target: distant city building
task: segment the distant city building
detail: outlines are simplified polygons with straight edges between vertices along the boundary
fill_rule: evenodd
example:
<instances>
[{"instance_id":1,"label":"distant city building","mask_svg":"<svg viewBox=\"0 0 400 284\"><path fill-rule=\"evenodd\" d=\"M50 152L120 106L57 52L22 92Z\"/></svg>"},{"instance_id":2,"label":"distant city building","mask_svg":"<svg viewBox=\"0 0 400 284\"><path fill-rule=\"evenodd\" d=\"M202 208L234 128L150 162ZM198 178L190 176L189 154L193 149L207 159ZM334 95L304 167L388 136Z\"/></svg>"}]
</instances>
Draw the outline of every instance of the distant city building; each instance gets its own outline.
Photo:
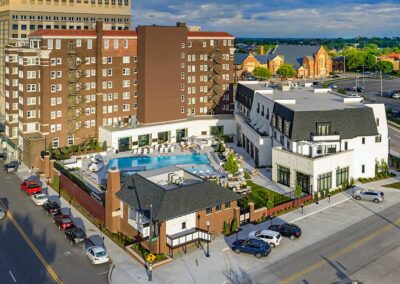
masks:
<instances>
[{"instance_id":1,"label":"distant city building","mask_svg":"<svg viewBox=\"0 0 400 284\"><path fill-rule=\"evenodd\" d=\"M291 64L297 72L297 78L315 78L328 76L331 71L332 73L332 62L327 52L323 46L288 45L278 45L274 48L270 48L264 56L264 51L262 47L261 50L260 55L235 53L235 78L240 79L243 72L252 72L257 66L268 68L275 75L280 66L284 63Z\"/></svg>"},{"instance_id":2,"label":"distant city building","mask_svg":"<svg viewBox=\"0 0 400 284\"><path fill-rule=\"evenodd\" d=\"M106 24L105 29L116 30L129 29L130 25L130 19L132 6L131 0L107 1L92 1L84 0L80 1L64 0L1 0L0 3L0 117L5 115L4 71L4 48L9 42L13 43L26 40L29 34L37 30L50 29L55 29L66 30L70 29L81 30L94 29L97 20L102 20Z\"/></svg>"},{"instance_id":3,"label":"distant city building","mask_svg":"<svg viewBox=\"0 0 400 284\"><path fill-rule=\"evenodd\" d=\"M100 21L96 30L40 30L30 34L25 45L9 45L6 49L6 91L6 126L5 133L27 158L49 147L60 147L77 144L81 144L91 138L99 138L99 128L103 126L136 126L136 121L142 126L185 120L196 115L205 116L219 114L231 114L233 110L232 81L233 83L233 45L234 37L225 32L192 32L182 23L170 27L148 26L139 26L136 31L126 30L104 30ZM131 139L129 149L133 147Z\"/></svg>"},{"instance_id":4,"label":"distant city building","mask_svg":"<svg viewBox=\"0 0 400 284\"><path fill-rule=\"evenodd\" d=\"M305 88L289 91L285 91L269 88L266 83L252 82L240 82L237 88L235 106L235 115L238 143L246 150L259 166L272 166L272 180L293 188L298 184L302 187L303 191L312 194L317 191L340 187L345 180L356 179L363 177L374 177L376 164L388 160L388 130L384 104L364 104L361 97L346 97L333 92L328 89L309 89Z\"/></svg>"}]
</instances>

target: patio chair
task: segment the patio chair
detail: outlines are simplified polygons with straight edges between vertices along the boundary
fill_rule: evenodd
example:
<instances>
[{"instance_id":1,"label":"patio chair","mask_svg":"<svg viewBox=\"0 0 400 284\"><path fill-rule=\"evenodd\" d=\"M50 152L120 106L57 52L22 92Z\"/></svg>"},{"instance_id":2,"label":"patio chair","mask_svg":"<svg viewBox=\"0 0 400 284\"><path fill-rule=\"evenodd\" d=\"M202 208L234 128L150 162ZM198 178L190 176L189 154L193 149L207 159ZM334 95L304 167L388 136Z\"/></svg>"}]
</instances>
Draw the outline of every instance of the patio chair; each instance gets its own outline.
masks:
<instances>
[{"instance_id":1,"label":"patio chair","mask_svg":"<svg viewBox=\"0 0 400 284\"><path fill-rule=\"evenodd\" d=\"M150 148L150 152L148 153L153 154L154 151L153 148Z\"/></svg>"},{"instance_id":2,"label":"patio chair","mask_svg":"<svg viewBox=\"0 0 400 284\"><path fill-rule=\"evenodd\" d=\"M164 153L164 148L160 147L159 152L160 153Z\"/></svg>"},{"instance_id":3,"label":"patio chair","mask_svg":"<svg viewBox=\"0 0 400 284\"><path fill-rule=\"evenodd\" d=\"M138 149L133 149L132 152L133 155L136 155L138 151Z\"/></svg>"}]
</instances>

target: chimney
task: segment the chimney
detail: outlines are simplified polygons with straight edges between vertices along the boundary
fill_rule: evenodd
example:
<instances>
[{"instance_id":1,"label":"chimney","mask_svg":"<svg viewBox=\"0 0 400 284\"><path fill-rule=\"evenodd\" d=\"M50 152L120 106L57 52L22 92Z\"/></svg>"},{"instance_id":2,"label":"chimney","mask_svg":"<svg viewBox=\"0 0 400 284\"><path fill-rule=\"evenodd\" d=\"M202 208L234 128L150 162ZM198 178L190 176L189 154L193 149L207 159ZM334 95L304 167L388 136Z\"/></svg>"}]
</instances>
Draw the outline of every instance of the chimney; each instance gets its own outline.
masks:
<instances>
[{"instance_id":1,"label":"chimney","mask_svg":"<svg viewBox=\"0 0 400 284\"><path fill-rule=\"evenodd\" d=\"M116 197L116 193L120 191L120 174L119 170L115 169L108 170L107 183L107 187L105 205L105 227L112 232L116 232L120 231L120 224L122 208L120 208L120 200Z\"/></svg>"},{"instance_id":2,"label":"chimney","mask_svg":"<svg viewBox=\"0 0 400 284\"><path fill-rule=\"evenodd\" d=\"M99 20L97 21L96 22L96 31L97 37L101 36L103 32L103 21Z\"/></svg>"},{"instance_id":3,"label":"chimney","mask_svg":"<svg viewBox=\"0 0 400 284\"><path fill-rule=\"evenodd\" d=\"M260 47L260 55L264 55L264 47L262 44Z\"/></svg>"},{"instance_id":4,"label":"chimney","mask_svg":"<svg viewBox=\"0 0 400 284\"><path fill-rule=\"evenodd\" d=\"M179 27L186 27L186 23L184 22L177 22L176 26Z\"/></svg>"}]
</instances>

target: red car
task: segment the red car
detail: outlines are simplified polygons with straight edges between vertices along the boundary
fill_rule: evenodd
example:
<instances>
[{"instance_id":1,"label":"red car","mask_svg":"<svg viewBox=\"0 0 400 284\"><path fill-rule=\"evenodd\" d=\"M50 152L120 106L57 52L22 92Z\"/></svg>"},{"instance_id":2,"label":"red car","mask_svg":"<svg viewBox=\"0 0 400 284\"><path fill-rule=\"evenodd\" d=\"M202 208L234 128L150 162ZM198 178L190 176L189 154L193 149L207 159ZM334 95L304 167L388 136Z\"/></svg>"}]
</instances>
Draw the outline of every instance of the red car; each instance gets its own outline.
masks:
<instances>
[{"instance_id":1,"label":"red car","mask_svg":"<svg viewBox=\"0 0 400 284\"><path fill-rule=\"evenodd\" d=\"M31 180L25 180L21 185L21 190L25 191L28 195L31 195L42 192L41 191L41 186L36 183L35 181Z\"/></svg>"},{"instance_id":2,"label":"red car","mask_svg":"<svg viewBox=\"0 0 400 284\"><path fill-rule=\"evenodd\" d=\"M69 229L75 226L70 216L68 215L58 214L60 215L55 215L53 221L59 228L60 230L64 230Z\"/></svg>"}]
</instances>

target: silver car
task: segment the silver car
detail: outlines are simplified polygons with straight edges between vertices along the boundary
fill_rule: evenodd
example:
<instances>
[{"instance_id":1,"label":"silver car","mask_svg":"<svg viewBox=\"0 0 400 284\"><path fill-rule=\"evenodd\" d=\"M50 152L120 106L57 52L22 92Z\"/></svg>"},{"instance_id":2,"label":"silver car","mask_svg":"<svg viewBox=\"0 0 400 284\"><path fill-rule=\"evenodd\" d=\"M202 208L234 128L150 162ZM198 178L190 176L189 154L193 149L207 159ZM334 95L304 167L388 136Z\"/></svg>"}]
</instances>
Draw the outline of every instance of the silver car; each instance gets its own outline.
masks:
<instances>
[{"instance_id":1,"label":"silver car","mask_svg":"<svg viewBox=\"0 0 400 284\"><path fill-rule=\"evenodd\" d=\"M368 190L357 190L353 195L353 197L357 200L365 199L366 200L372 201L376 203L378 203L384 200L384 194L382 191Z\"/></svg>"}]
</instances>

